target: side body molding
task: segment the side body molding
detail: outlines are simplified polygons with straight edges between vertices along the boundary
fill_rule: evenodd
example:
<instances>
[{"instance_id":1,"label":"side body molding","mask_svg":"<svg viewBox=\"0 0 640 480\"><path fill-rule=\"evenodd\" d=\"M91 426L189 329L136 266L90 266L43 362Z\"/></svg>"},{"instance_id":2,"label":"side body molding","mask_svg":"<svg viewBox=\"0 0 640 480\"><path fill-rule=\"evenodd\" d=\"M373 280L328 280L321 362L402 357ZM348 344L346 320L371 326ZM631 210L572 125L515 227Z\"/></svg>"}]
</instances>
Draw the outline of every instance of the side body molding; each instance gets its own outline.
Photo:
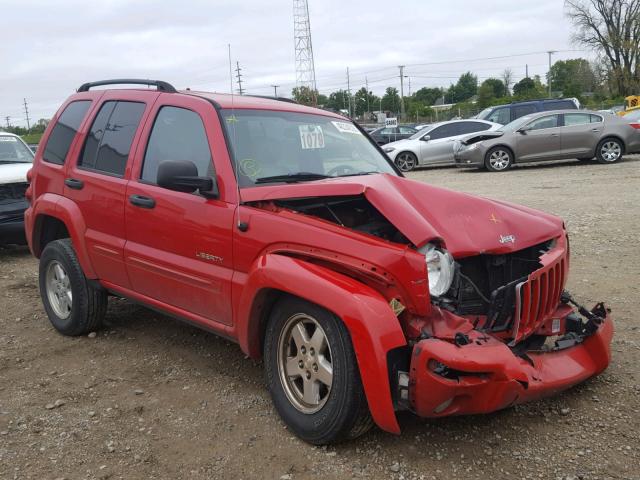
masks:
<instances>
[{"instance_id":1,"label":"side body molding","mask_svg":"<svg viewBox=\"0 0 640 480\"><path fill-rule=\"evenodd\" d=\"M394 411L390 388L387 361L387 351L406 344L406 340L398 320L385 299L373 289L347 276L300 259L278 254L266 254L257 258L247 275L243 286L233 290L240 291L235 308L238 341L244 352L255 358L261 356L260 306L255 305L262 296L260 291L274 289L297 296L319 305L332 312L342 320L350 333L370 411L375 422L383 430L398 434L400 430Z\"/></svg>"}]
</instances>

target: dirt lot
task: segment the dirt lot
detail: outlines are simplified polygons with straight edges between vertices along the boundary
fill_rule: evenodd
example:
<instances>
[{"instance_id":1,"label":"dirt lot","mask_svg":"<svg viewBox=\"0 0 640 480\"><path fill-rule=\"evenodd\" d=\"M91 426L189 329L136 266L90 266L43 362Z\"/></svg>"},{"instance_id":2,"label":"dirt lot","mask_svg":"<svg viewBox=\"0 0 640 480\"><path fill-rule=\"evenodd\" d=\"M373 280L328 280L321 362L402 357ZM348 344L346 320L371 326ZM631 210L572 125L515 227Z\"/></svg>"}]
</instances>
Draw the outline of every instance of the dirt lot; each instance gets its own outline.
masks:
<instances>
[{"instance_id":1,"label":"dirt lot","mask_svg":"<svg viewBox=\"0 0 640 480\"><path fill-rule=\"evenodd\" d=\"M412 173L411 177L456 189L520 203L557 214L566 219L571 234L572 268L569 287L576 298L590 306L602 299L609 303L617 320L613 364L603 375L554 398L484 416L424 421L407 414L401 417L403 436L396 437L376 430L351 443L329 448L310 447L290 434L280 422L263 387L261 365L245 358L236 345L122 300L111 300L106 328L88 337L68 339L55 333L43 312L37 286L37 263L25 249L0 250L0 479L114 478L137 479L273 478L277 479L340 478L449 479L453 478L640 479L640 385L639 381L640 333L638 326L640 263L640 158L629 158L620 164L607 166L575 162L520 168L501 174L435 168Z\"/></svg>"}]
</instances>

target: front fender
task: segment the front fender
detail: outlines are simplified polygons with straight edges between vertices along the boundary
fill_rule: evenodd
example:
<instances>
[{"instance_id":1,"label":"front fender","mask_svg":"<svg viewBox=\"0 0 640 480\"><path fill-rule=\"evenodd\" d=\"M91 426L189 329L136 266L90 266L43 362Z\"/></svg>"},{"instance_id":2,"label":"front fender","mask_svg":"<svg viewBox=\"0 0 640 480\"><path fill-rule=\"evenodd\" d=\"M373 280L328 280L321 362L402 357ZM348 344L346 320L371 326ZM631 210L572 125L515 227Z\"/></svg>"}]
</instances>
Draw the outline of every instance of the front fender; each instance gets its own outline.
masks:
<instances>
[{"instance_id":1,"label":"front fender","mask_svg":"<svg viewBox=\"0 0 640 480\"><path fill-rule=\"evenodd\" d=\"M347 276L303 260L276 254L265 254L257 259L247 276L238 304L236 319L238 341L244 352L253 357L259 357L261 353L260 315L252 315L254 302L264 289L272 289L288 293L314 303L332 312L342 320L350 333L365 393L372 417L380 428L392 433L400 433L392 401L387 362L387 352L394 348L406 345L406 340L399 323L388 303L377 291Z\"/></svg>"}]
</instances>

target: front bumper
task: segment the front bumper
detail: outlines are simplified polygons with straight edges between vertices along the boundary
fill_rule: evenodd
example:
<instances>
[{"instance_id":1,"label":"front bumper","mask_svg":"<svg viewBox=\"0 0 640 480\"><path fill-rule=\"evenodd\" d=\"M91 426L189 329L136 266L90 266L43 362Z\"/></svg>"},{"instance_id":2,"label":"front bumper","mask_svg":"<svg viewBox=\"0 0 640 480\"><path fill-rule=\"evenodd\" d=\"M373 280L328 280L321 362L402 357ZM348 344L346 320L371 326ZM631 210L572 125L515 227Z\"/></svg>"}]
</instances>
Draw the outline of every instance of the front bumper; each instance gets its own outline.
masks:
<instances>
[{"instance_id":1,"label":"front bumper","mask_svg":"<svg viewBox=\"0 0 640 480\"><path fill-rule=\"evenodd\" d=\"M8 204L0 205L0 245L17 244L22 245L26 244L26 240L24 222L24 213L28 205L26 201L19 201Z\"/></svg>"},{"instance_id":2,"label":"front bumper","mask_svg":"<svg viewBox=\"0 0 640 480\"><path fill-rule=\"evenodd\" d=\"M462 168L471 167L480 167L484 165L484 149L480 148L468 149L460 147L454 154L455 165Z\"/></svg>"},{"instance_id":3,"label":"front bumper","mask_svg":"<svg viewBox=\"0 0 640 480\"><path fill-rule=\"evenodd\" d=\"M433 338L423 340L414 345L409 376L409 400L411 409L419 416L432 417L493 412L510 406L552 395L571 387L605 370L611 359L610 345L614 329L613 322L608 312L605 319L594 333L574 346L560 350L543 353L528 352L526 356L517 356L505 343L488 335L462 346ZM434 366L442 364L448 368L448 377L442 376Z\"/></svg>"}]
</instances>

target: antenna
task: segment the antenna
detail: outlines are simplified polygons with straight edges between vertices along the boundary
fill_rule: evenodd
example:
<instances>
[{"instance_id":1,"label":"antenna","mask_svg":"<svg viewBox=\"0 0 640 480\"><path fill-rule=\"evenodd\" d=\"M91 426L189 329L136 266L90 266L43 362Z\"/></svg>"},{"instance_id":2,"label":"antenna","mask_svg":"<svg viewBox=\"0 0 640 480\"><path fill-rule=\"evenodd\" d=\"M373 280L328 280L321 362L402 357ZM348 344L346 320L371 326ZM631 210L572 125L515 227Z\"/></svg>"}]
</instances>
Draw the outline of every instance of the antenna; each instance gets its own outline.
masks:
<instances>
[{"instance_id":1,"label":"antenna","mask_svg":"<svg viewBox=\"0 0 640 480\"><path fill-rule=\"evenodd\" d=\"M308 87L312 92L315 105L317 101L316 94L316 82L314 61L312 45L309 12L307 0L293 0L294 31L295 64L296 74L296 87Z\"/></svg>"},{"instance_id":2,"label":"antenna","mask_svg":"<svg viewBox=\"0 0 640 480\"><path fill-rule=\"evenodd\" d=\"M235 153L236 137L236 124L237 120L235 116L233 82L233 72L231 54L231 45L228 43L229 71L230 85L231 99L232 121L226 120L233 127L231 127L233 139L233 147L230 152L233 160L236 178L236 186L238 203L237 214L237 228L242 232L246 232L248 229L248 224L241 221L240 217L242 201L239 183L240 173Z\"/></svg>"}]
</instances>

